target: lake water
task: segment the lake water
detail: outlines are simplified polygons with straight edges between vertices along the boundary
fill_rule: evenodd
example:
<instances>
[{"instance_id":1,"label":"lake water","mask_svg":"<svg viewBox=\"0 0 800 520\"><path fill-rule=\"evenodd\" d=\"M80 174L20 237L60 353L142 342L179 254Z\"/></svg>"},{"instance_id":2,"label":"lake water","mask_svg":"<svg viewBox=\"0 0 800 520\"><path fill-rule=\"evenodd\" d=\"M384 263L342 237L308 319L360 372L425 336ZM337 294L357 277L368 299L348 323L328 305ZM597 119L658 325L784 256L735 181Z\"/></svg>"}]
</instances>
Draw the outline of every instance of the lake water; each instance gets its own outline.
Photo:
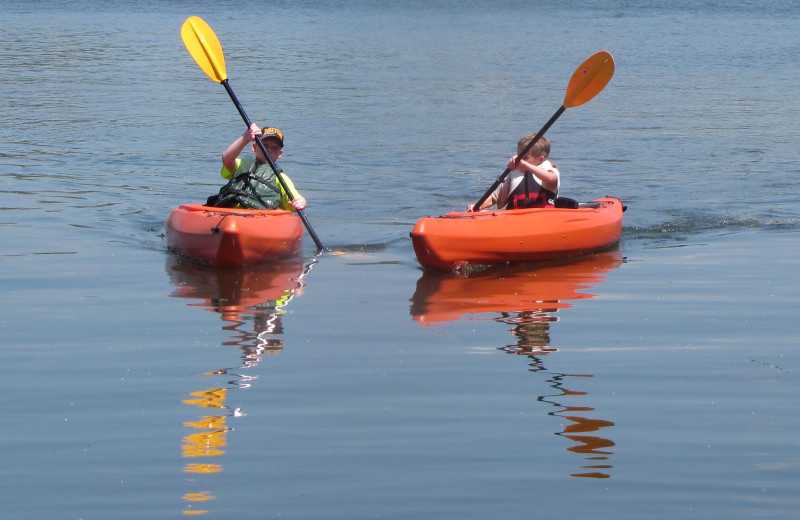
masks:
<instances>
[{"instance_id":1,"label":"lake water","mask_svg":"<svg viewBox=\"0 0 800 520\"><path fill-rule=\"evenodd\" d=\"M459 2L211 2L2 2L0 180L2 296L0 517L17 519L166 518L537 518L797 518L800 514L800 353L797 321L800 260L798 56L800 8L795 1L747 2ZM562 195L584 200L614 194L627 204L622 240L612 250L568 262L500 267L470 274L422 273L407 235L418 218L460 208L476 200L502 171L520 136L537 131L560 106L571 73L586 57L603 48L614 54L617 72L604 91L586 105L568 109L548 132L563 179ZM180 25L191 14L205 18L222 42L231 86L252 120L282 128L287 144L281 164L310 202L305 215L329 252L317 255L308 236L298 257L259 267L217 271L168 254L162 231L169 210L181 203L202 201L219 188L219 155L245 127L224 89L201 72L180 41Z\"/></svg>"}]
</instances>

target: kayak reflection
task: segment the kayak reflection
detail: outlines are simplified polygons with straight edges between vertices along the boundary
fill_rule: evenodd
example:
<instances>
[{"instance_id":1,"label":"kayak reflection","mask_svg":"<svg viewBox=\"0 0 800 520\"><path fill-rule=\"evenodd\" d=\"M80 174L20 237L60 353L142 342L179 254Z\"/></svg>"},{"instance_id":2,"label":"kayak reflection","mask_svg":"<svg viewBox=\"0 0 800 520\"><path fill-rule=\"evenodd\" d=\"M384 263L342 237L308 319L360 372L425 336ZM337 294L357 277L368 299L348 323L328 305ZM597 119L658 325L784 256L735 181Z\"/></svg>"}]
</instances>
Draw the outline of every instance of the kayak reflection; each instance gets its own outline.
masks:
<instances>
[{"instance_id":1,"label":"kayak reflection","mask_svg":"<svg viewBox=\"0 0 800 520\"><path fill-rule=\"evenodd\" d=\"M599 254L582 256L572 260L546 264L513 264L476 271L452 272L425 271L419 279L412 300L411 313L414 320L423 325L434 325L443 322L465 319L477 319L473 315L490 313L517 314L521 322L537 322L558 321L550 315L561 308L572 307L568 301L592 298L596 295L584 291L603 281L605 274L622 265L624 257L617 251L609 251Z\"/></svg>"},{"instance_id":2,"label":"kayak reflection","mask_svg":"<svg viewBox=\"0 0 800 520\"><path fill-rule=\"evenodd\" d=\"M316 261L304 266L302 259L287 259L277 262L236 269L228 269L201 265L172 255L167 261L166 269L175 288L170 296L192 300L188 304L219 314L223 322L223 329L232 334L222 345L239 347L240 363L233 367L219 368L203 373L216 378L225 377L226 383L190 393L189 397L183 400L185 404L200 407L202 411L194 420L183 423L191 432L182 439L182 457L198 460L187 463L184 467L184 472L197 475L222 472L223 468L218 459L210 459L224 454L228 434L232 429L228 424L228 418L247 415L239 408L226 404L229 388L248 388L257 377L246 372L258 365L263 355L279 353L283 346L281 318L289 301L302 293L305 277ZM184 514L202 514L208 512L201 503L215 499L209 490L184 494L183 499L187 502ZM200 481L192 478L193 485Z\"/></svg>"},{"instance_id":3,"label":"kayak reflection","mask_svg":"<svg viewBox=\"0 0 800 520\"><path fill-rule=\"evenodd\" d=\"M425 271L418 281L415 293L411 300L411 316L422 326L432 326L455 320L489 320L508 324L516 343L498 348L509 354L529 357L530 371L550 376L547 381L555 394L538 396L537 400L556 408L547 414L568 420L562 431L555 433L577 443L566 450L585 456L588 463L580 472L570 474L575 477L608 478L610 447L615 445L614 441L592 434L603 428L614 426L614 422L586 417L595 409L570 402L587 393L567 388L568 382L591 377L591 375L555 373L549 372L544 365L543 357L558 350L551 345L550 325L558 321L557 310L573 306L572 301L593 298L592 287L604 281L606 274L622 265L624 260L618 250L601 253L552 264L519 264L466 273L453 272L447 273Z\"/></svg>"},{"instance_id":4,"label":"kayak reflection","mask_svg":"<svg viewBox=\"0 0 800 520\"><path fill-rule=\"evenodd\" d=\"M261 352L280 348L282 328L280 320L284 308L292 298L302 294L303 280L316 261L305 267L301 258L285 259L271 263L239 268L222 268L200 265L179 257L169 257L167 267L171 281L177 288L170 296L198 300L189 306L198 306L220 314L221 319L230 323L222 328L234 334L231 340L222 344L239 346L244 352ZM245 330L244 325L251 326L251 330Z\"/></svg>"}]
</instances>

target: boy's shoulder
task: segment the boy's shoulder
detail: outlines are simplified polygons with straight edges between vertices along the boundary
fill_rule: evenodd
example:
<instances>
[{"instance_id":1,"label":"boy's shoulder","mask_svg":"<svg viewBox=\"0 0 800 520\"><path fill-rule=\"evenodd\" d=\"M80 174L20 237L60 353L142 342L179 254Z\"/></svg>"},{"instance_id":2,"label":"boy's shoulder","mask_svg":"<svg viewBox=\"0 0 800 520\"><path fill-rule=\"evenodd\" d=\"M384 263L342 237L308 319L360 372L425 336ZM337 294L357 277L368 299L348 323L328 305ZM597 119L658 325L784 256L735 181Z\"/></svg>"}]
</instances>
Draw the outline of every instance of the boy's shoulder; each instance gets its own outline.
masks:
<instances>
[{"instance_id":1,"label":"boy's shoulder","mask_svg":"<svg viewBox=\"0 0 800 520\"><path fill-rule=\"evenodd\" d=\"M250 165L246 165L245 162L246 159L239 158L237 157L234 162L234 166L233 170L228 170L224 163L222 167L220 173L223 178L230 180L234 175L238 173L244 168L249 169L252 161Z\"/></svg>"},{"instance_id":2,"label":"boy's shoulder","mask_svg":"<svg viewBox=\"0 0 800 520\"><path fill-rule=\"evenodd\" d=\"M242 158L240 157L236 159L236 170L240 170L249 169L254 164L256 160L254 156L249 156Z\"/></svg>"}]
</instances>

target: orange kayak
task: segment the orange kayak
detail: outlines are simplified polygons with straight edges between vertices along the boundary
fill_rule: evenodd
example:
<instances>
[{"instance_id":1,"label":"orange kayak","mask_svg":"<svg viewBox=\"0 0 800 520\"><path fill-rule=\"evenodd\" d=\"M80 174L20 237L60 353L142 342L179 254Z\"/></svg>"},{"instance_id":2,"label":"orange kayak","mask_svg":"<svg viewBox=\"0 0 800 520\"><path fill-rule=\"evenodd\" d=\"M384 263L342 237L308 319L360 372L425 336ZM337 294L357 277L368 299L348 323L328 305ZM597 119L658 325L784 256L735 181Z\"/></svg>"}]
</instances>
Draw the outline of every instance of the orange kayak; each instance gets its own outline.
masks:
<instances>
[{"instance_id":1,"label":"orange kayak","mask_svg":"<svg viewBox=\"0 0 800 520\"><path fill-rule=\"evenodd\" d=\"M600 250L616 242L621 234L624 206L617 198L607 197L587 203L580 204L578 208L544 208L471 212L452 212L440 217L426 217L419 220L411 233L412 244L419 262L424 268L446 270L475 265L485 265L509 262L532 261L568 257Z\"/></svg>"},{"instance_id":2,"label":"orange kayak","mask_svg":"<svg viewBox=\"0 0 800 520\"><path fill-rule=\"evenodd\" d=\"M289 255L299 250L303 234L301 219L294 212L279 210L256 210L209 207L201 204L184 204L173 210L166 221L166 239L168 248L176 253L198 259L204 262L219 266L239 266L264 262Z\"/></svg>"}]
</instances>

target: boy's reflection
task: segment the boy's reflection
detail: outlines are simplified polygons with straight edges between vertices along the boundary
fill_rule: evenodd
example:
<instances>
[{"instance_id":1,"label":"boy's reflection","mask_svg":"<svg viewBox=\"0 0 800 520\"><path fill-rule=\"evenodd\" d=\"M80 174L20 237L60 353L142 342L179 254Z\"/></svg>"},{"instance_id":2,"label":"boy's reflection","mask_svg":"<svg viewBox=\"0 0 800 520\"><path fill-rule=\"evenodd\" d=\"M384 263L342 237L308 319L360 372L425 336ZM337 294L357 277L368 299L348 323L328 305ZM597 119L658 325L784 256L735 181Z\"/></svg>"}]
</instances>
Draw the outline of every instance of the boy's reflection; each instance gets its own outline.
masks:
<instances>
[{"instance_id":1,"label":"boy's reflection","mask_svg":"<svg viewBox=\"0 0 800 520\"><path fill-rule=\"evenodd\" d=\"M528 356L530 371L550 374L548 382L555 393L538 397L538 401L549 404L556 409L547 413L570 421L562 431L555 433L577 443L568 450L585 456L590 463L582 468L588 471L570 474L576 477L608 478L608 457L612 452L605 450L615 444L611 440L588 434L614 425L613 422L585 417L595 409L569 402L587 393L568 389L565 385L568 378L586 378L592 375L548 373L541 358L555 351L550 342L550 325L558 320L557 310L571 306L569 301L594 297L583 291L603 282L605 273L622 265L623 257L616 251L580 258L566 263L535 267L519 265L473 273L426 273L420 278L412 301L411 312L413 319L425 326L453 320L473 319L473 315L487 313L498 315L490 319L510 325L517 343L500 348L509 354Z\"/></svg>"},{"instance_id":2,"label":"boy's reflection","mask_svg":"<svg viewBox=\"0 0 800 520\"><path fill-rule=\"evenodd\" d=\"M227 381L222 387L213 387L191 393L183 403L200 407L203 411L197 420L185 422L184 426L191 429L191 433L183 437L182 454L184 458L199 459L185 464L184 472L197 475L222 472L223 468L218 459L202 459L206 457L218 457L224 454L228 433L233 429L227 424L228 418L246 415L240 408L226 405L227 391L232 388L248 388L257 376L245 373L259 364L263 355L277 354L283 347L283 326L281 318L289 301L302 293L303 280L316 261L304 267L301 259L293 259L264 265L238 269L222 269L200 265L170 256L166 267L172 283L177 287L170 296L197 300L189 306L198 306L219 314L224 323L222 328L231 334L231 338L221 343L226 346L235 346L241 351L240 362L236 367L221 368L203 373L209 376L224 376ZM215 499L209 490L184 494L187 505L184 514L201 514L207 511L201 507L195 508L197 504Z\"/></svg>"}]
</instances>

